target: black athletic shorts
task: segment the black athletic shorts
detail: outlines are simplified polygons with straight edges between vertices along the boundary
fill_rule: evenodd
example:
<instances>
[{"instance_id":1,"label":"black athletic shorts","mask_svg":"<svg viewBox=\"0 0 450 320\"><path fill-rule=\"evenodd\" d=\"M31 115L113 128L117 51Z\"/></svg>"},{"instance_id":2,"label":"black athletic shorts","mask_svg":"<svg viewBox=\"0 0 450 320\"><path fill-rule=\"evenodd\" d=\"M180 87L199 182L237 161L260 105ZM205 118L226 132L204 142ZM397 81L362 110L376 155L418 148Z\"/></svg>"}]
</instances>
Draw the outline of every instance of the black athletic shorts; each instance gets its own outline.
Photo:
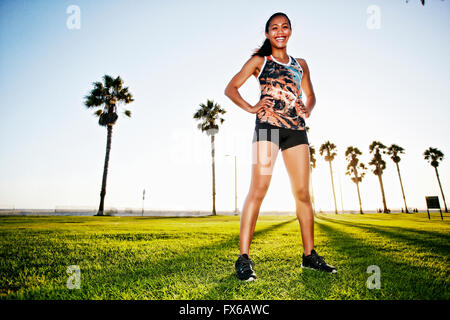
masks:
<instances>
[{"instance_id":1,"label":"black athletic shorts","mask_svg":"<svg viewBox=\"0 0 450 320\"><path fill-rule=\"evenodd\" d=\"M271 141L278 145L278 147L282 150L298 145L303 144L309 144L307 135L306 130L299 130L284 128L272 125L268 123L256 123L252 142L261 141Z\"/></svg>"}]
</instances>

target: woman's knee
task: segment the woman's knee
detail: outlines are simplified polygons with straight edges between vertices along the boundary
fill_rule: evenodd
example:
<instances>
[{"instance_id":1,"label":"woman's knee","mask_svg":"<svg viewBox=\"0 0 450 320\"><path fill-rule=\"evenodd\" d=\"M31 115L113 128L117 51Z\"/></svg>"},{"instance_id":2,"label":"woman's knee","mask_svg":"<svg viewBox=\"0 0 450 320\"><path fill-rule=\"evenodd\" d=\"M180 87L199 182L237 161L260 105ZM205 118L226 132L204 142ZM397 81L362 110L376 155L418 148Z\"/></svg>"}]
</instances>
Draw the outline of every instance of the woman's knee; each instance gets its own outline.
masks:
<instances>
[{"instance_id":1,"label":"woman's knee","mask_svg":"<svg viewBox=\"0 0 450 320\"><path fill-rule=\"evenodd\" d=\"M264 198L266 194L268 189L268 185L261 185L259 186L253 186L250 191L248 196L250 200L255 201L262 201Z\"/></svg>"},{"instance_id":2,"label":"woman's knee","mask_svg":"<svg viewBox=\"0 0 450 320\"><path fill-rule=\"evenodd\" d=\"M294 189L293 190L293 194L296 201L305 202L310 202L310 195L309 188L307 187L298 187Z\"/></svg>"}]
</instances>

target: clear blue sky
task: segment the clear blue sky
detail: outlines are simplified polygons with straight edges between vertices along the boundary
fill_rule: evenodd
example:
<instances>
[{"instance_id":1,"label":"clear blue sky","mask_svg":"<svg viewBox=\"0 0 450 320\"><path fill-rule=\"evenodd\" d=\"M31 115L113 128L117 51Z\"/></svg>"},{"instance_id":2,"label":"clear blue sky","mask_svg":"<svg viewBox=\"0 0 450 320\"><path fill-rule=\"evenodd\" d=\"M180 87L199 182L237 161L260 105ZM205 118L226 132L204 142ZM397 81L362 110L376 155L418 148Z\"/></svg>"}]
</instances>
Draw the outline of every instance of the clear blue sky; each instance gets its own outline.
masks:
<instances>
[{"instance_id":1,"label":"clear blue sky","mask_svg":"<svg viewBox=\"0 0 450 320\"><path fill-rule=\"evenodd\" d=\"M211 209L211 162L209 137L199 131L192 116L200 104L211 98L226 109L225 121L216 139L216 164L217 210L234 210L234 161L227 154L238 155L238 207L242 207L250 183L251 145L255 117L233 104L223 93L225 86L264 39L264 25L270 14L279 11L285 12L292 20L293 34L288 45L289 55L304 58L308 62L317 99L316 107L308 120L310 143L318 149L328 139L338 146L338 158L333 162L339 210L341 206L340 184L344 209L358 209L356 187L345 174L345 149L352 144L363 152L361 159L366 165L370 159L368 147L374 139L388 146L394 143L406 148L400 165L408 206L424 208L424 195L440 195L434 169L424 161L422 153L432 145L446 154L439 170L444 191L450 203L450 146L448 130L450 99L450 42L450 1L428 1L423 8L419 0L359 1L107 1L14 1L0 1L0 90L1 94L0 143L0 208L54 208L58 206L98 207L107 131L83 105L83 98L104 74L122 77L136 101L126 107L132 111L132 119L121 116L114 128L106 198L106 207L141 208L143 188L147 189L145 207L149 209ZM283 160L279 153L271 185L260 210L294 210L295 206ZM329 167L319 154L313 174L313 187L317 209L333 209ZM394 163L386 156L387 168L383 177L389 208L402 207L402 196ZM363 209L382 207L378 178L369 171L361 186ZM240 91L245 100L255 104L259 95L259 85L252 76ZM68 29L66 8L76 4L81 10L81 29ZM367 28L369 5L376 5L380 10L380 29Z\"/></svg>"}]
</instances>

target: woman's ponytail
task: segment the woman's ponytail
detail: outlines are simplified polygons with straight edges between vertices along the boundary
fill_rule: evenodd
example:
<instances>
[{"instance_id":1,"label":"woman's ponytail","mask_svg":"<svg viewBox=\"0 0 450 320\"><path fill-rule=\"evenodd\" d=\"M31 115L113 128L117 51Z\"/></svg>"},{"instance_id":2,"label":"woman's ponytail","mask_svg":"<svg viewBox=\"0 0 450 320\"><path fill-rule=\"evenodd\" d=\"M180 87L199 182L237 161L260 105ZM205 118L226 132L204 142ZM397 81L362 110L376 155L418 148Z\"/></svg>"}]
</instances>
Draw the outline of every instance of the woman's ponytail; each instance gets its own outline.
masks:
<instances>
[{"instance_id":1,"label":"woman's ponytail","mask_svg":"<svg viewBox=\"0 0 450 320\"><path fill-rule=\"evenodd\" d=\"M272 53L272 47L269 39L267 38L266 38L261 47L252 54L252 56L253 56L257 55L262 57L271 55Z\"/></svg>"}]
</instances>

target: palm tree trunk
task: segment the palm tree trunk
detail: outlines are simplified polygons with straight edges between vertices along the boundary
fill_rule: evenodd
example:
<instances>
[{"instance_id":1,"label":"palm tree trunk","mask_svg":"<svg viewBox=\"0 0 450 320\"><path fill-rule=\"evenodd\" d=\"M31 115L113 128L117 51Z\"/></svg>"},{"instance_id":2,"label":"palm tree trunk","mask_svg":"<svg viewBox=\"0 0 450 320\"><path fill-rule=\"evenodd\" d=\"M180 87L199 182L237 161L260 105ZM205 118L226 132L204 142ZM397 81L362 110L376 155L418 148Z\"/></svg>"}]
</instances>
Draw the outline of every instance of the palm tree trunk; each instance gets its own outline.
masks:
<instances>
[{"instance_id":1,"label":"palm tree trunk","mask_svg":"<svg viewBox=\"0 0 450 320\"><path fill-rule=\"evenodd\" d=\"M360 214L363 214L362 207L361 199L360 195L359 184L358 182L356 183L357 189L358 197L360 209Z\"/></svg>"},{"instance_id":2,"label":"palm tree trunk","mask_svg":"<svg viewBox=\"0 0 450 320\"><path fill-rule=\"evenodd\" d=\"M354 178L356 182L355 182L357 189L359 203L360 209L360 214L363 214L362 208L362 204L360 195L359 184L360 178L358 176L358 172L356 166L353 166L354 174Z\"/></svg>"},{"instance_id":3,"label":"palm tree trunk","mask_svg":"<svg viewBox=\"0 0 450 320\"><path fill-rule=\"evenodd\" d=\"M112 126L108 124L107 129L107 137L106 152L105 157L103 174L102 181L102 185L100 195L100 203L98 211L96 215L99 216L103 216L104 214L104 200L106 193L106 186L109 161L111 147L112 133Z\"/></svg>"},{"instance_id":4,"label":"palm tree trunk","mask_svg":"<svg viewBox=\"0 0 450 320\"><path fill-rule=\"evenodd\" d=\"M344 213L343 201L342 190L341 177L339 173L338 176L340 190L340 194L341 206L341 212Z\"/></svg>"},{"instance_id":5,"label":"palm tree trunk","mask_svg":"<svg viewBox=\"0 0 450 320\"><path fill-rule=\"evenodd\" d=\"M444 195L440 181L439 175L437 169L437 167L435 167L435 170L439 185L441 192L442 197L444 202L445 210L446 213L448 213L448 209L447 208L445 199Z\"/></svg>"},{"instance_id":6,"label":"palm tree trunk","mask_svg":"<svg viewBox=\"0 0 450 320\"><path fill-rule=\"evenodd\" d=\"M215 188L215 150L214 139L214 135L211 135L211 143L212 167L212 188L213 204L212 215L216 215L215 202L215 197L216 193Z\"/></svg>"},{"instance_id":7,"label":"palm tree trunk","mask_svg":"<svg viewBox=\"0 0 450 320\"><path fill-rule=\"evenodd\" d=\"M331 163L331 161L329 161L330 171L332 186L333 195L334 199L335 210L335 214L337 214L338 213L337 208L335 192L333 176L332 168Z\"/></svg>"},{"instance_id":8,"label":"palm tree trunk","mask_svg":"<svg viewBox=\"0 0 450 320\"><path fill-rule=\"evenodd\" d=\"M378 176L380 184L382 195L383 204L384 208L384 213L388 213L386 202L384 190L381 174L378 175Z\"/></svg>"},{"instance_id":9,"label":"palm tree trunk","mask_svg":"<svg viewBox=\"0 0 450 320\"><path fill-rule=\"evenodd\" d=\"M400 182L403 198L405 206L405 212L409 214L407 206L406 201L404 190L402 183L400 171L398 163L396 162L397 169Z\"/></svg>"}]
</instances>

